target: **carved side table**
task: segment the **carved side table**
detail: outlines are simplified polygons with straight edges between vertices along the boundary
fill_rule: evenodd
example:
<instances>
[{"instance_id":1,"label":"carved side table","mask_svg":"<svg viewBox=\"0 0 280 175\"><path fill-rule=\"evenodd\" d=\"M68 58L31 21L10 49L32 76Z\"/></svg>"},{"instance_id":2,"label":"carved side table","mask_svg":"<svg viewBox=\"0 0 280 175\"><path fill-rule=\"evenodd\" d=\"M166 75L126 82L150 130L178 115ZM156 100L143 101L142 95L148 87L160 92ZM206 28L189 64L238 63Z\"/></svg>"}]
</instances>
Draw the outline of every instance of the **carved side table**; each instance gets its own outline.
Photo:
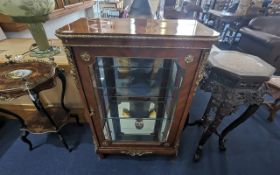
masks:
<instances>
[{"instance_id":1,"label":"carved side table","mask_svg":"<svg viewBox=\"0 0 280 175\"><path fill-rule=\"evenodd\" d=\"M69 109L65 107L64 103L64 99L66 86L66 79L64 75L64 71L58 68L55 64L39 61L25 61L20 62L10 61L4 64L0 65L0 100L12 100L21 96L25 95L29 95L30 98L35 106L37 110L34 114L23 119L23 118L16 114L12 112L5 109L0 109L0 112L16 117L21 123L22 136L21 137L22 141L29 145L29 150L32 150L33 148L31 141L27 137L29 133L38 134L42 134L46 133L53 132L57 133L61 141L68 150L71 151L71 149L68 145L60 131L60 130L68 121L68 117L75 117L78 124L79 124L79 120L77 116L71 115ZM40 99L39 94L41 91L49 89L55 86L55 78L57 77L61 80L62 84L61 103L61 107L44 107Z\"/></svg>"},{"instance_id":2,"label":"carved side table","mask_svg":"<svg viewBox=\"0 0 280 175\"><path fill-rule=\"evenodd\" d=\"M265 62L259 58L254 56L234 51L223 51L219 52L215 52L210 55L207 66L204 79L202 80L201 89L207 92L211 92L212 94L206 110L201 120L195 122L192 124L202 124L205 128L200 140L193 159L196 161L200 159L203 147L210 136L214 133L219 136L219 146L220 150L225 150L224 141L225 136L232 130L249 118L258 108L263 100L263 96L266 92L265 82L273 75L275 68ZM249 105L246 111L238 118L234 121L219 134L217 133L217 129L225 116L229 115L236 110L238 106L243 104ZM210 113L214 110L215 114L214 119L210 121Z\"/></svg>"}]
</instances>

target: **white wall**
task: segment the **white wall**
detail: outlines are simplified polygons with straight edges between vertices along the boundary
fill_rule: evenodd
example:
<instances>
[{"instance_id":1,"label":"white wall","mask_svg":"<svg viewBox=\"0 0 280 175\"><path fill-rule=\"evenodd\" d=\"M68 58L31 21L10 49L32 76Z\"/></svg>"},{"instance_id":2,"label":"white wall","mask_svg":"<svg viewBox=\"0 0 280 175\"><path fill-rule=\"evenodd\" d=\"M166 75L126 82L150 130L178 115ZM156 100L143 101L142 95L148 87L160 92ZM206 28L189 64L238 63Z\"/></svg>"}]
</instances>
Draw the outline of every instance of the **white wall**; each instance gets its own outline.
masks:
<instances>
[{"instance_id":1,"label":"white wall","mask_svg":"<svg viewBox=\"0 0 280 175\"><path fill-rule=\"evenodd\" d=\"M56 38L55 34L55 30L78 19L86 16L84 15L86 14L84 10L82 10L59 18L53 20L47 21L44 25L48 38L51 39ZM7 32L5 33L8 39L9 38L32 38L31 34L28 29L20 32Z\"/></svg>"}]
</instances>

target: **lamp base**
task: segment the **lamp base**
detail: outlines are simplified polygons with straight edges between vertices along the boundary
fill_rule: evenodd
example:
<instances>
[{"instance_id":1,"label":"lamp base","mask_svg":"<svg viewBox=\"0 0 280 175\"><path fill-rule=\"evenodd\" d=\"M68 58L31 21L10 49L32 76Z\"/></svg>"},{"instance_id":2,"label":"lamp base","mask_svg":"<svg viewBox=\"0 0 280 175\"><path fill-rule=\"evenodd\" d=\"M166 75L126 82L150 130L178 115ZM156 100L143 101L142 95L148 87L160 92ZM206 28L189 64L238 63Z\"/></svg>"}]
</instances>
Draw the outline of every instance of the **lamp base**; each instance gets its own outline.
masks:
<instances>
[{"instance_id":1,"label":"lamp base","mask_svg":"<svg viewBox=\"0 0 280 175\"><path fill-rule=\"evenodd\" d=\"M42 58L46 58L54 56L60 53L61 52L60 47L55 46L51 46L48 50L44 50L44 51L39 50L39 48L36 48L30 51L30 56L33 57Z\"/></svg>"}]
</instances>

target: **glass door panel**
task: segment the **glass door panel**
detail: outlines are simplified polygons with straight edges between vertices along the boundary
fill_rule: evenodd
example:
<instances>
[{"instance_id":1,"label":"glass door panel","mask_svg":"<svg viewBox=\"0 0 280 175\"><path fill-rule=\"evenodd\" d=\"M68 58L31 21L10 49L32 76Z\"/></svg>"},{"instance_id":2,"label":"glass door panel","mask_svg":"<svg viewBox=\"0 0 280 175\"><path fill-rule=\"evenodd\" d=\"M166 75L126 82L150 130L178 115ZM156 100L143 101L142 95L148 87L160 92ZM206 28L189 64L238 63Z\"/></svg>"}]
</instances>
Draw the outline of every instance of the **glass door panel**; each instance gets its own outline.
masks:
<instances>
[{"instance_id":1,"label":"glass door panel","mask_svg":"<svg viewBox=\"0 0 280 175\"><path fill-rule=\"evenodd\" d=\"M176 108L177 94L183 79L184 72L178 65L176 59L172 58L168 59L154 58L134 58L112 57L97 57L95 63L91 68L95 73L96 85L97 93L102 105L102 111L99 112L102 114L102 121L103 131L106 139L114 141L158 141L163 142L166 140L175 108Z\"/></svg>"},{"instance_id":2,"label":"glass door panel","mask_svg":"<svg viewBox=\"0 0 280 175\"><path fill-rule=\"evenodd\" d=\"M116 140L116 138L122 138L118 140L140 141L158 141L162 139L167 133L166 127L170 122L168 119L164 118L160 119L138 118L106 118L106 122L104 126L104 130L103 131L106 139L111 140ZM155 132L155 125L156 127L158 122L162 125L156 130L162 129L156 133ZM115 130L120 130L120 136L117 136ZM118 127L120 128L115 128Z\"/></svg>"}]
</instances>

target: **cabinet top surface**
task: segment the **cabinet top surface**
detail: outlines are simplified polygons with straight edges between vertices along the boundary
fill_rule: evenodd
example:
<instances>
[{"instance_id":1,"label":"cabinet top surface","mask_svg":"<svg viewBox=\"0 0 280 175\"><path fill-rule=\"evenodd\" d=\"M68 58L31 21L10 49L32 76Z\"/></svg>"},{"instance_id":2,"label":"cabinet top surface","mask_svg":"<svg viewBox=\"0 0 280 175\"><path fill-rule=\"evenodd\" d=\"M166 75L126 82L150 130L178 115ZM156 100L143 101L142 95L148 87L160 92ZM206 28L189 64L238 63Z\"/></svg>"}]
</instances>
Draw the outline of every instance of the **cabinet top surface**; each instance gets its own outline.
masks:
<instances>
[{"instance_id":1,"label":"cabinet top surface","mask_svg":"<svg viewBox=\"0 0 280 175\"><path fill-rule=\"evenodd\" d=\"M66 37L81 35L108 35L131 36L135 35L144 36L153 36L178 37L194 37L213 38L217 38L219 35L219 33L209 28L195 20L164 20L142 19L129 18L123 19L90 19L82 18L57 30L56 33L59 37Z\"/></svg>"}]
</instances>

